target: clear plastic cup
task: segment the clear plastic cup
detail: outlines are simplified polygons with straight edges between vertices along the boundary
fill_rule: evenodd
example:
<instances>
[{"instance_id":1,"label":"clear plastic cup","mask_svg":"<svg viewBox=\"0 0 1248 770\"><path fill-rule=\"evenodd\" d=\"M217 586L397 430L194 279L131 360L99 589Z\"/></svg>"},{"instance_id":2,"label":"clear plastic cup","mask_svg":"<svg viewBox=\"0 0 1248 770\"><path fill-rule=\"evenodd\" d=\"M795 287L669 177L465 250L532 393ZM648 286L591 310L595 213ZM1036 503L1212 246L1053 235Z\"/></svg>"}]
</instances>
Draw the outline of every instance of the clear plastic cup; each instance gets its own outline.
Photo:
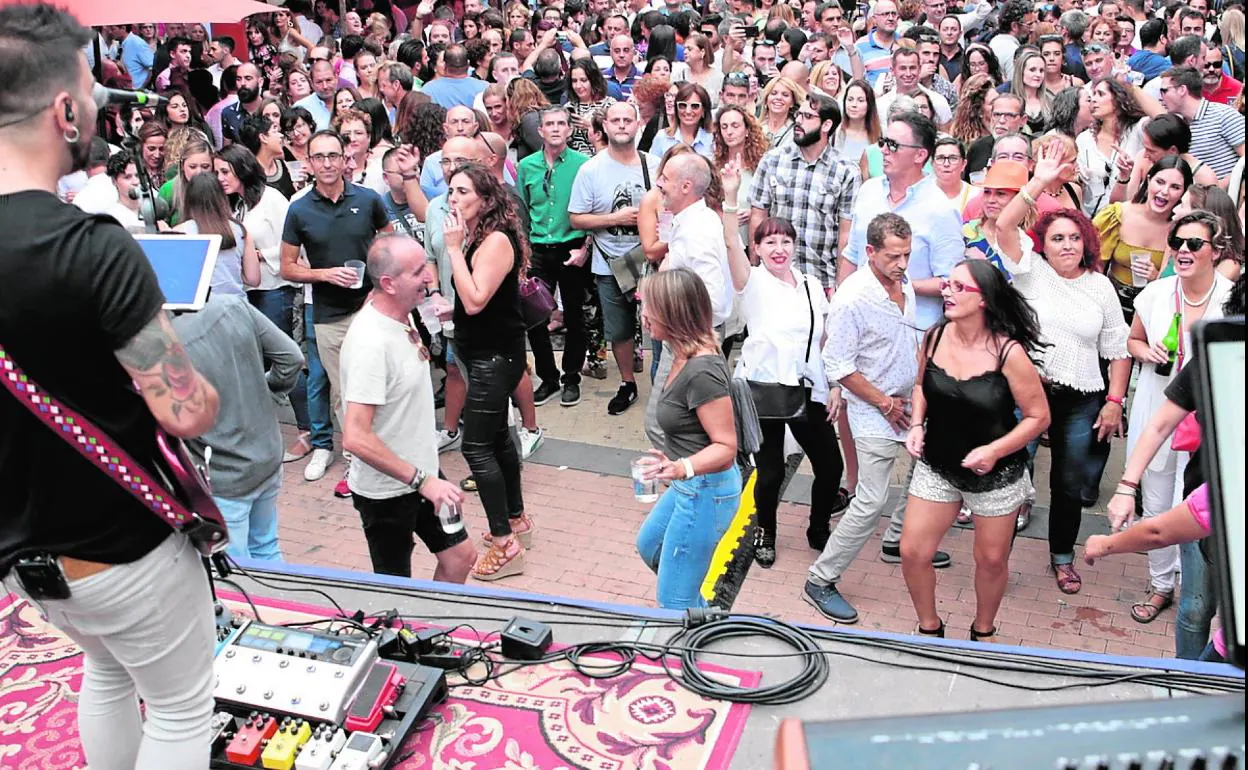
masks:
<instances>
[{"instance_id":1,"label":"clear plastic cup","mask_svg":"<svg viewBox=\"0 0 1248 770\"><path fill-rule=\"evenodd\" d=\"M657 479L645 479L646 473L652 469L659 462L655 457L647 455L635 458L631 463L631 473L635 498L639 503L650 504L656 502L659 496Z\"/></svg>"},{"instance_id":2,"label":"clear plastic cup","mask_svg":"<svg viewBox=\"0 0 1248 770\"><path fill-rule=\"evenodd\" d=\"M1134 251L1130 253L1130 259L1132 275L1132 285L1137 288L1141 288L1148 285L1148 276L1152 269L1152 256L1150 252L1144 251Z\"/></svg>"},{"instance_id":3,"label":"clear plastic cup","mask_svg":"<svg viewBox=\"0 0 1248 770\"><path fill-rule=\"evenodd\" d=\"M454 534L464 530L461 507L457 504L447 504L441 506L438 511L438 515L441 527L446 534Z\"/></svg>"},{"instance_id":4,"label":"clear plastic cup","mask_svg":"<svg viewBox=\"0 0 1248 770\"><path fill-rule=\"evenodd\" d=\"M358 260L348 260L344 262L344 267L355 270L357 274L357 280L348 288L357 289L362 288L366 267L365 262Z\"/></svg>"}]
</instances>

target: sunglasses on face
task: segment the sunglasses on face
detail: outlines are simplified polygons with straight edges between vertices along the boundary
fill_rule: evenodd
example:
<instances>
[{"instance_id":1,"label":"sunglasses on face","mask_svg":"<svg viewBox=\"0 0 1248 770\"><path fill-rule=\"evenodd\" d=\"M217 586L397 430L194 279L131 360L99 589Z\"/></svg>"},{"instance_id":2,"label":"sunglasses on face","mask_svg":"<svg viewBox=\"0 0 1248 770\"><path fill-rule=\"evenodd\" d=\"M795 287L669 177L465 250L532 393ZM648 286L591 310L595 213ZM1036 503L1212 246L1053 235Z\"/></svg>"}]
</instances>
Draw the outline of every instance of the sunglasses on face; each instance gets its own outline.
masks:
<instances>
[{"instance_id":1,"label":"sunglasses on face","mask_svg":"<svg viewBox=\"0 0 1248 770\"><path fill-rule=\"evenodd\" d=\"M1176 236L1170 236L1167 242L1170 249L1177 252L1183 250L1184 245L1187 251L1193 253L1198 251L1203 248L1205 244L1211 244L1210 240L1197 237L1191 237L1183 238Z\"/></svg>"},{"instance_id":2,"label":"sunglasses on face","mask_svg":"<svg viewBox=\"0 0 1248 770\"><path fill-rule=\"evenodd\" d=\"M940 282L941 291L948 290L955 294L970 293L982 293L978 287L971 285L965 284L959 281L946 279Z\"/></svg>"},{"instance_id":3,"label":"sunglasses on face","mask_svg":"<svg viewBox=\"0 0 1248 770\"><path fill-rule=\"evenodd\" d=\"M1221 70L1224 62L1220 61L1208 61L1203 64L1203 69L1208 70Z\"/></svg>"},{"instance_id":4,"label":"sunglasses on face","mask_svg":"<svg viewBox=\"0 0 1248 770\"><path fill-rule=\"evenodd\" d=\"M881 149L890 153L897 153L901 147L915 149L923 149L922 145L902 143L890 138L883 137L878 140L877 144Z\"/></svg>"},{"instance_id":5,"label":"sunglasses on face","mask_svg":"<svg viewBox=\"0 0 1248 770\"><path fill-rule=\"evenodd\" d=\"M686 102L682 101L680 102L676 102L676 107L678 110L691 111L699 111L703 109L703 105L699 102Z\"/></svg>"}]
</instances>

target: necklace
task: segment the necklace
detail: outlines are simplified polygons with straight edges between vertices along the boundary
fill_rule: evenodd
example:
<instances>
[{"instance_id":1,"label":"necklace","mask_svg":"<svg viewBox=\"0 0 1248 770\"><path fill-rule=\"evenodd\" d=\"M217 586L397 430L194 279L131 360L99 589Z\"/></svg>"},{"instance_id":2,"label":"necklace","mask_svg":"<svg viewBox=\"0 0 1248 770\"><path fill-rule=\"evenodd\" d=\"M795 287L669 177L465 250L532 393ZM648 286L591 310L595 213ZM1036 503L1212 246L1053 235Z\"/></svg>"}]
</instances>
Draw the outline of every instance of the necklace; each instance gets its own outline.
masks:
<instances>
[{"instance_id":1,"label":"necklace","mask_svg":"<svg viewBox=\"0 0 1248 770\"><path fill-rule=\"evenodd\" d=\"M1211 298L1216 288L1216 277L1206 295L1198 302L1194 302L1188 299L1180 281L1179 288L1184 304L1191 307L1201 307L1207 304Z\"/></svg>"}]
</instances>

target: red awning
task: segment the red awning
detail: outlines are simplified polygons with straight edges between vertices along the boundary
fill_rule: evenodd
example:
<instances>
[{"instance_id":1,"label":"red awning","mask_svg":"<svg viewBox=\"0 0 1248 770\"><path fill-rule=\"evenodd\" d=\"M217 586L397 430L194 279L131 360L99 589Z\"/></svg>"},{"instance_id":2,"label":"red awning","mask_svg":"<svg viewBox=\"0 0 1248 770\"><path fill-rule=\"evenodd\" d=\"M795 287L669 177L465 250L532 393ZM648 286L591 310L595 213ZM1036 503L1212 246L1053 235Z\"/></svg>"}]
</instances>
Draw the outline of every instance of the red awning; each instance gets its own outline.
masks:
<instances>
[{"instance_id":1,"label":"red awning","mask_svg":"<svg viewBox=\"0 0 1248 770\"><path fill-rule=\"evenodd\" d=\"M51 0L53 4L69 11L85 26L94 26L148 22L159 23L236 22L250 15L277 11L277 7L255 0L167 0L161 3L150 0ZM11 5L29 2L31 0L0 0L0 5Z\"/></svg>"}]
</instances>

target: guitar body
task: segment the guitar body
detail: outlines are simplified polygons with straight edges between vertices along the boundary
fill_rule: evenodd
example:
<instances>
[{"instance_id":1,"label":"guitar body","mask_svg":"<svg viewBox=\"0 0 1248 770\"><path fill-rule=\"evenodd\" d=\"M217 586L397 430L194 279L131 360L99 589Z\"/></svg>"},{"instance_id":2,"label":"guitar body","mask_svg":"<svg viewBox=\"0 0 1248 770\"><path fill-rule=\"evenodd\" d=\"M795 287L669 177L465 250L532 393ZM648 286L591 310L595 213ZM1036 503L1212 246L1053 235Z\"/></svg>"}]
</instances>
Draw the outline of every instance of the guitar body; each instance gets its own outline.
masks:
<instances>
[{"instance_id":1,"label":"guitar body","mask_svg":"<svg viewBox=\"0 0 1248 770\"><path fill-rule=\"evenodd\" d=\"M167 471L166 486L169 491L178 496L179 500L192 515L191 519L175 527L189 538L197 550L206 557L224 550L228 542L228 530L223 518L211 495L207 481L183 442L171 436L161 429L156 430L156 443Z\"/></svg>"}]
</instances>

